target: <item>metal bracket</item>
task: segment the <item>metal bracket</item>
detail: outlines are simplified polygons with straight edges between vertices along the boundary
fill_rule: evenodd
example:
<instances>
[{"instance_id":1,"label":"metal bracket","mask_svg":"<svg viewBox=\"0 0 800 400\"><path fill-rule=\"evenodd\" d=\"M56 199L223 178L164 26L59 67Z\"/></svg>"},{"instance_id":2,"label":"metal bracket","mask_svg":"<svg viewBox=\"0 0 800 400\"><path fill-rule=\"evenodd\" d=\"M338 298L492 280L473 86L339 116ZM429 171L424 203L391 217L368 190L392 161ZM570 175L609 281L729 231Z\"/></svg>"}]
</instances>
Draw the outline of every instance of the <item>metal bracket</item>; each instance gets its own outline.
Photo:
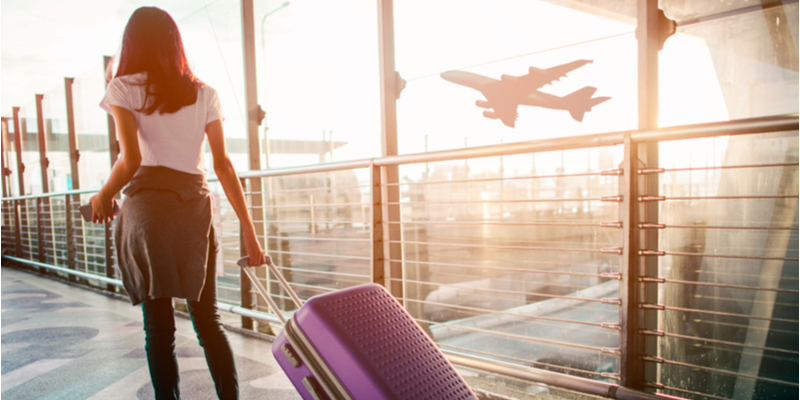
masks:
<instances>
[{"instance_id":1,"label":"metal bracket","mask_svg":"<svg viewBox=\"0 0 800 400\"><path fill-rule=\"evenodd\" d=\"M622 248L618 247L615 247L611 248L602 248L600 251L601 253L606 254L617 254L621 255L622 253Z\"/></svg>"},{"instance_id":2,"label":"metal bracket","mask_svg":"<svg viewBox=\"0 0 800 400\"><path fill-rule=\"evenodd\" d=\"M639 281L645 283L664 283L666 282L665 278L657 277L659 278L653 277L647 277L643 276L638 278Z\"/></svg>"},{"instance_id":3,"label":"metal bracket","mask_svg":"<svg viewBox=\"0 0 800 400\"><path fill-rule=\"evenodd\" d=\"M637 226L641 229L663 229L667 226L665 224L655 223L641 223Z\"/></svg>"},{"instance_id":4,"label":"metal bracket","mask_svg":"<svg viewBox=\"0 0 800 400\"><path fill-rule=\"evenodd\" d=\"M621 380L620 375L619 373L603 372L600 374L602 378L605 378L615 380Z\"/></svg>"},{"instance_id":5,"label":"metal bracket","mask_svg":"<svg viewBox=\"0 0 800 400\"><path fill-rule=\"evenodd\" d=\"M652 169L639 169L638 168L637 173L641 175L650 174L662 173L666 171L665 170L664 168L654 168Z\"/></svg>"},{"instance_id":6,"label":"metal bracket","mask_svg":"<svg viewBox=\"0 0 800 400\"><path fill-rule=\"evenodd\" d=\"M396 88L395 86L396 92L396 99L399 99L402 91L406 86L407 82L401 77L399 72L395 70L395 80Z\"/></svg>"},{"instance_id":7,"label":"metal bracket","mask_svg":"<svg viewBox=\"0 0 800 400\"><path fill-rule=\"evenodd\" d=\"M600 225L601 227L618 228L622 228L622 222L620 221L614 221L610 222L601 222Z\"/></svg>"},{"instance_id":8,"label":"metal bracket","mask_svg":"<svg viewBox=\"0 0 800 400\"><path fill-rule=\"evenodd\" d=\"M605 347L601 348L601 350L603 353L610 354L618 356L620 355L620 349L618 348L612 348Z\"/></svg>"},{"instance_id":9,"label":"metal bracket","mask_svg":"<svg viewBox=\"0 0 800 400\"><path fill-rule=\"evenodd\" d=\"M665 200L665 196L640 196L639 198L638 196L638 201L642 202L657 201L663 201Z\"/></svg>"},{"instance_id":10,"label":"metal bracket","mask_svg":"<svg viewBox=\"0 0 800 400\"><path fill-rule=\"evenodd\" d=\"M664 363L664 359L662 357L644 356L640 356L640 359L643 361L652 362L662 364Z\"/></svg>"},{"instance_id":11,"label":"metal bracket","mask_svg":"<svg viewBox=\"0 0 800 400\"><path fill-rule=\"evenodd\" d=\"M641 329L643 330L639 330L639 333L642 335L655 336L661 337L665 336L665 335L664 331L658 330L660 331L655 331L647 330Z\"/></svg>"},{"instance_id":12,"label":"metal bracket","mask_svg":"<svg viewBox=\"0 0 800 400\"><path fill-rule=\"evenodd\" d=\"M608 279L618 280L622 280L622 274L617 272L603 272L605 273L601 273L601 278Z\"/></svg>"},{"instance_id":13,"label":"metal bracket","mask_svg":"<svg viewBox=\"0 0 800 400\"><path fill-rule=\"evenodd\" d=\"M6 167L4 167L3 170L3 176L8 176L12 174L12 170Z\"/></svg>"},{"instance_id":14,"label":"metal bracket","mask_svg":"<svg viewBox=\"0 0 800 400\"><path fill-rule=\"evenodd\" d=\"M613 323L605 322L600 324L602 328L610 329L618 331L622 330L621 329L621 327L619 323Z\"/></svg>"},{"instance_id":15,"label":"metal bracket","mask_svg":"<svg viewBox=\"0 0 800 400\"><path fill-rule=\"evenodd\" d=\"M665 251L661 250L641 250L637 253L641 256L663 256L665 255Z\"/></svg>"},{"instance_id":16,"label":"metal bracket","mask_svg":"<svg viewBox=\"0 0 800 400\"><path fill-rule=\"evenodd\" d=\"M256 117L257 123L260 127L266 115L265 111L262 109L260 105L256 105Z\"/></svg>"},{"instance_id":17,"label":"metal bracket","mask_svg":"<svg viewBox=\"0 0 800 400\"><path fill-rule=\"evenodd\" d=\"M659 44L659 51L663 49L664 44L666 40L676 32L677 25L675 21L668 19L662 9L658 9L658 15L657 32ZM637 40L642 40L641 34L647 34L642 32L641 33L637 26L636 32L636 36Z\"/></svg>"},{"instance_id":18,"label":"metal bracket","mask_svg":"<svg viewBox=\"0 0 800 400\"><path fill-rule=\"evenodd\" d=\"M20 172L23 173L24 173L25 169L25 165L24 163L20 163Z\"/></svg>"},{"instance_id":19,"label":"metal bracket","mask_svg":"<svg viewBox=\"0 0 800 400\"><path fill-rule=\"evenodd\" d=\"M80 160L80 157L81 155L79 150L75 150L75 160L76 162Z\"/></svg>"},{"instance_id":20,"label":"metal bracket","mask_svg":"<svg viewBox=\"0 0 800 400\"><path fill-rule=\"evenodd\" d=\"M603 202L622 202L623 200L623 196L621 195L617 195L613 196L609 196L601 197L600 201L601 200Z\"/></svg>"},{"instance_id":21,"label":"metal bracket","mask_svg":"<svg viewBox=\"0 0 800 400\"><path fill-rule=\"evenodd\" d=\"M622 305L622 300L619 298L602 298L601 301L602 304L610 304L620 306Z\"/></svg>"},{"instance_id":22,"label":"metal bracket","mask_svg":"<svg viewBox=\"0 0 800 400\"><path fill-rule=\"evenodd\" d=\"M610 170L604 170L600 172L601 177L602 176L620 176L624 173L622 169L612 169Z\"/></svg>"},{"instance_id":23,"label":"metal bracket","mask_svg":"<svg viewBox=\"0 0 800 400\"><path fill-rule=\"evenodd\" d=\"M639 304L638 307L642 309L657 310L665 310L665 306L663 305L657 304Z\"/></svg>"}]
</instances>

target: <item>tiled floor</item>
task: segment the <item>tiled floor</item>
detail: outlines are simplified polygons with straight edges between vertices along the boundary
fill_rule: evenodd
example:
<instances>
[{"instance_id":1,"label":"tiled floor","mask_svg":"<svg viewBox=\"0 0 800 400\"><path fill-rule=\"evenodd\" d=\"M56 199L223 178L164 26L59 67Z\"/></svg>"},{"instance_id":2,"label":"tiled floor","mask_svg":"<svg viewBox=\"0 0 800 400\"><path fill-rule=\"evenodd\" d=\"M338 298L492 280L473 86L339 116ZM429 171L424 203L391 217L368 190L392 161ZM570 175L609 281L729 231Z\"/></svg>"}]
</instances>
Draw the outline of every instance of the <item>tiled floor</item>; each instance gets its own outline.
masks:
<instances>
[{"instance_id":1,"label":"tiled floor","mask_svg":"<svg viewBox=\"0 0 800 400\"><path fill-rule=\"evenodd\" d=\"M144 342L140 307L134 307L124 301L3 266L0 276L2 280L2 347L2 399L152 399L153 395L143 348ZM241 399L301 399L273 359L268 342L228 331L228 336L235 353ZM189 319L177 318L177 350L181 376L181 393L183 399L216 399L213 384Z\"/></svg>"}]
</instances>

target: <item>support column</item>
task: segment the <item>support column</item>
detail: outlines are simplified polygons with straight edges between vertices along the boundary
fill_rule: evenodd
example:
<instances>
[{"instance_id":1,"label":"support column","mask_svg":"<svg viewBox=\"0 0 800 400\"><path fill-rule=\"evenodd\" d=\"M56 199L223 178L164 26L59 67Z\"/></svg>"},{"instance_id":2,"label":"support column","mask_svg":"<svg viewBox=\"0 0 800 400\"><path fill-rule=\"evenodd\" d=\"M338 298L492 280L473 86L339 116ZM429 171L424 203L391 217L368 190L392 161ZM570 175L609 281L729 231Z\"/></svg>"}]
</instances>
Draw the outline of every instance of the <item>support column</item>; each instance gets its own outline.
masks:
<instances>
[{"instance_id":1,"label":"support column","mask_svg":"<svg viewBox=\"0 0 800 400\"><path fill-rule=\"evenodd\" d=\"M394 47L393 10L393 0L378 0L378 15L380 75L381 115L382 139L382 157L398 155L397 136L397 117L396 102L399 97L402 84L402 80L395 69ZM385 195L382 201L391 205L384 208L387 212L382 216L384 224L388 224L388 236L382 239L393 242L383 248L388 249L383 256L390 260L402 260L401 231L399 197L399 172L397 166L386 166L384 175L386 179L381 183L386 187ZM404 298L402 281L403 275L402 262L390 262L389 276L385 276L386 288L397 298Z\"/></svg>"},{"instance_id":2,"label":"support column","mask_svg":"<svg viewBox=\"0 0 800 400\"><path fill-rule=\"evenodd\" d=\"M9 169L8 150L9 141L8 140L8 118L4 117L0 123L0 127L2 134L2 183L2 194L3 198L10 197L11 189L9 178L11 174L11 170Z\"/></svg>"},{"instance_id":3,"label":"support column","mask_svg":"<svg viewBox=\"0 0 800 400\"><path fill-rule=\"evenodd\" d=\"M19 116L19 107L13 107L13 117L15 130L14 134L15 142L15 146L18 176L19 191L18 196L25 196L24 183L24 165L22 159L22 152L23 148L22 143L23 137L21 133L21 126ZM22 226L27 226L27 210L23 210L22 207L26 204L26 200L17 200L15 204L16 213L19 217L17 221L17 257L22 257Z\"/></svg>"},{"instance_id":4,"label":"support column","mask_svg":"<svg viewBox=\"0 0 800 400\"><path fill-rule=\"evenodd\" d=\"M37 93L36 98L37 121L38 135L37 133L38 141L38 145L40 157L42 187L43 193L49 193L49 181L48 176L49 160L47 157L47 140L44 125L42 102L44 95Z\"/></svg>"},{"instance_id":5,"label":"support column","mask_svg":"<svg viewBox=\"0 0 800 400\"><path fill-rule=\"evenodd\" d=\"M69 145L70 166L72 187L69 190L77 190L80 188L79 163L80 154L78 148L77 133L76 135L74 112L73 90L72 89L74 78L65 78L65 83L66 105Z\"/></svg>"},{"instance_id":6,"label":"support column","mask_svg":"<svg viewBox=\"0 0 800 400\"><path fill-rule=\"evenodd\" d=\"M73 88L74 78L65 78L65 90L66 100L69 149L71 180L72 185L70 190L80 190L80 183L79 160L80 156L75 125L74 111ZM74 222L72 210L77 210L80 205L80 195L69 196L68 194L66 204L67 224L68 234L67 238L68 248L68 267L71 269L77 269L77 263L76 261L77 253L76 249L78 245L76 238L83 237L84 233L83 227L84 223L83 219L79 218ZM88 285L88 281L71 275L70 279L76 282L80 282Z\"/></svg>"},{"instance_id":7,"label":"support column","mask_svg":"<svg viewBox=\"0 0 800 400\"><path fill-rule=\"evenodd\" d=\"M646 355L657 356L658 348L657 337L639 335L639 329L657 330L659 316L654 312L646 312L637 305L643 302L657 304L658 284L638 282L639 276L658 276L658 259L654 257L643 257L638 254L638 249L658 249L658 229L638 229L638 223L658 223L658 204L654 202L639 204L638 195L656 195L658 191L658 175L654 174L642 179L638 173L639 168L658 168L658 143L637 144L628 137L625 142L624 183L624 242L623 265L620 296L623 301L620 317L621 329L620 336L620 367L621 385L642 390L645 382L658 382L659 366L643 362L640 357ZM674 32L674 26L658 8L658 0L642 0L637 3L637 19L638 121L638 129L656 129L658 120L658 53L667 37Z\"/></svg>"},{"instance_id":8,"label":"support column","mask_svg":"<svg viewBox=\"0 0 800 400\"><path fill-rule=\"evenodd\" d=\"M120 152L119 143L117 137L115 122L111 114L107 114L108 136L110 163L112 169L117 160ZM113 75L110 70L113 59L111 56L103 56L103 62L105 74L105 85L106 87L113 77Z\"/></svg>"},{"instance_id":9,"label":"support column","mask_svg":"<svg viewBox=\"0 0 800 400\"><path fill-rule=\"evenodd\" d=\"M36 100L38 139L38 143L40 158L42 187L43 193L49 193L49 160L47 157L47 140L44 123L42 103L44 95L37 93ZM46 219L52 219L51 201L49 197L41 197L37 203L37 214L39 231L39 261L45 264L48 247L45 238L45 232L49 232L53 243L55 243L55 238L52 231L51 225ZM42 268L41 272L47 274L50 270ZM55 247L53 244L53 251Z\"/></svg>"},{"instance_id":10,"label":"support column","mask_svg":"<svg viewBox=\"0 0 800 400\"><path fill-rule=\"evenodd\" d=\"M253 171L261 170L260 159L261 152L258 132L258 128L264 117L264 113L258 103L256 63L256 52L254 12L253 0L241 0L242 36L244 64L245 88L247 119L247 133L249 169ZM249 188L251 203L251 215L255 226L256 234L261 237L266 237L264 218L264 197L262 179L258 178L251 178L249 184ZM271 329L267 323L258 323L258 332L274 335ZM268 277L265 269L260 268L256 270L256 275L259 279ZM258 305L267 306L259 297ZM271 285L266 284L267 290L271 292ZM262 245L266 251L266 244L263 240Z\"/></svg>"},{"instance_id":11,"label":"support column","mask_svg":"<svg viewBox=\"0 0 800 400\"><path fill-rule=\"evenodd\" d=\"M21 133L21 126L19 116L19 107L12 107L13 113L15 146L18 176L19 191L18 196L25 196L24 181L24 171L25 167L22 158L23 144L22 146L23 137Z\"/></svg>"}]
</instances>

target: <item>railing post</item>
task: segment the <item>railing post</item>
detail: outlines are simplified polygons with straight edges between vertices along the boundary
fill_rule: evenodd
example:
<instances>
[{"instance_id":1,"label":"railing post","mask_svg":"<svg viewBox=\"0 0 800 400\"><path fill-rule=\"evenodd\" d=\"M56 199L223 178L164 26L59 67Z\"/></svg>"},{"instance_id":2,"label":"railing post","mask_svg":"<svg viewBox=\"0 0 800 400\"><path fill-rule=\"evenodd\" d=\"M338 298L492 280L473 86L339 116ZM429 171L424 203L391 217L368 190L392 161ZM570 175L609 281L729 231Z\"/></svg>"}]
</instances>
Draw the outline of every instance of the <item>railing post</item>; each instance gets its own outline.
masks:
<instances>
[{"instance_id":1,"label":"railing post","mask_svg":"<svg viewBox=\"0 0 800 400\"><path fill-rule=\"evenodd\" d=\"M79 164L78 164L80 156L75 125L74 112L73 90L72 89L74 78L65 78L66 110L68 132L70 164L71 177L72 187L68 190L76 190L80 188Z\"/></svg>"},{"instance_id":2,"label":"railing post","mask_svg":"<svg viewBox=\"0 0 800 400\"><path fill-rule=\"evenodd\" d=\"M39 147L42 190L44 194L49 193L49 163L47 147L47 133L45 131L42 102L44 95L37 93L36 98L38 149ZM49 197L42 197L37 199L39 213L39 241L40 262L45 263L48 246L45 240L45 232L50 232L53 244L53 253L55 257L55 237L51 228L51 224L47 222L46 217L51 220L53 216L51 203ZM42 273L49 273L49 270L43 268Z\"/></svg>"},{"instance_id":3,"label":"railing post","mask_svg":"<svg viewBox=\"0 0 800 400\"><path fill-rule=\"evenodd\" d=\"M71 211L73 207L72 202L72 196L68 194L65 197L65 236L67 256L67 269L76 270L75 249L75 239L73 223L71 216ZM72 282L77 282L78 280L75 275L70 274L68 279Z\"/></svg>"},{"instance_id":4,"label":"railing post","mask_svg":"<svg viewBox=\"0 0 800 400\"><path fill-rule=\"evenodd\" d=\"M114 269L113 248L113 241L111 227L111 222L103 222L104 232L104 245L105 255L106 273L106 277L114 279L115 277ZM107 282L106 290L110 292L116 293L117 290L117 286Z\"/></svg>"},{"instance_id":5,"label":"railing post","mask_svg":"<svg viewBox=\"0 0 800 400\"><path fill-rule=\"evenodd\" d=\"M4 199L10 197L10 191L11 187L8 178L11 174L11 170L9 169L8 150L9 141L8 140L8 118L3 117L0 123L0 127L2 134L2 166L2 195Z\"/></svg>"},{"instance_id":6,"label":"railing post","mask_svg":"<svg viewBox=\"0 0 800 400\"><path fill-rule=\"evenodd\" d=\"M249 170L261 170L260 159L261 155L258 128L264 117L264 113L258 103L257 87L254 10L253 0L241 0L242 35L247 119L247 133L249 166ZM261 178L252 178L250 182L251 204L252 209L251 213L257 235L267 235L264 228L263 192ZM259 331L270 334L271 330L268 324L259 322L258 327ZM259 278L266 278L269 273L262 269L258 269L255 275ZM262 305L263 301L259 299L257 304ZM271 290L268 283L266 289Z\"/></svg>"},{"instance_id":7,"label":"railing post","mask_svg":"<svg viewBox=\"0 0 800 400\"><path fill-rule=\"evenodd\" d=\"M240 299L241 307L247 309L253 309L252 284L247 276L240 271ZM247 255L244 242L243 233L243 229L240 224L239 238L240 256L244 256ZM252 318L244 316L241 317L242 327L244 329L252 330L254 326ZM245 179L241 179L241 185L243 189L247 188Z\"/></svg>"},{"instance_id":8,"label":"railing post","mask_svg":"<svg viewBox=\"0 0 800 400\"><path fill-rule=\"evenodd\" d=\"M22 258L22 243L21 226L20 203L21 200L14 200L13 202L15 223L15 254L18 258Z\"/></svg>"},{"instance_id":9,"label":"railing post","mask_svg":"<svg viewBox=\"0 0 800 400\"><path fill-rule=\"evenodd\" d=\"M397 110L396 103L405 84L395 69L394 51L393 0L378 0L378 20L381 108L382 136L382 153L384 157L398 154L397 139ZM384 238L387 244L384 257L389 260L402 260L401 231L399 197L399 174L397 165L385 166L383 184L385 196L383 196L384 212L382 216L385 222L397 222L388 225L388 234ZM403 276L402 263L389 261L389 266L391 270L389 276L384 277L387 281L387 289L397 298L404 298L403 281L390 278Z\"/></svg>"},{"instance_id":10,"label":"railing post","mask_svg":"<svg viewBox=\"0 0 800 400\"><path fill-rule=\"evenodd\" d=\"M110 164L112 168L117 160L120 152L116 131L115 122L111 114L107 114L108 137L110 161ZM103 59L105 82L104 92L113 75L111 70L113 58L110 56L104 56Z\"/></svg>"},{"instance_id":11,"label":"railing post","mask_svg":"<svg viewBox=\"0 0 800 400\"><path fill-rule=\"evenodd\" d=\"M638 229L638 223L658 222L658 204L640 204L637 196L658 193L658 175L643 179L638 173L638 168L658 168L658 143L636 143L626 135L623 186L623 244L624 248L620 297L623 301L620 314L620 369L621 385L636 389L644 390L647 382L657 382L661 371L657 364L643 362L641 356L657 354L657 337L639 335L641 329L657 330L659 316L654 312L646 312L638 307L641 302L657 303L657 288L655 284L639 282L639 276L658 276L658 261L656 257L640 257L639 249L658 249L658 229ZM644 0L637 2L638 100L638 127L643 130L657 128L658 114L658 52L667 36L664 24L668 22L658 8L658 0Z\"/></svg>"},{"instance_id":12,"label":"railing post","mask_svg":"<svg viewBox=\"0 0 800 400\"><path fill-rule=\"evenodd\" d=\"M35 197L36 210L37 228L38 261L42 263L46 263L46 255L44 241L44 211L43 209L44 205L43 203L44 197ZM48 274L49 272L48 268L40 268L39 271L42 274Z\"/></svg>"},{"instance_id":13,"label":"railing post","mask_svg":"<svg viewBox=\"0 0 800 400\"><path fill-rule=\"evenodd\" d=\"M370 235L372 244L371 249L371 262L372 266L371 273L371 281L386 287L384 268L384 253L383 232L384 222L382 214L383 205L382 200L381 177L381 167L375 165L371 162L370 168L371 230Z\"/></svg>"},{"instance_id":14,"label":"railing post","mask_svg":"<svg viewBox=\"0 0 800 400\"><path fill-rule=\"evenodd\" d=\"M42 102L44 95L40 94L35 95L36 99L38 138L38 145L40 156L42 187L43 193L49 193L49 183L48 176L49 160L47 157L47 140L44 125Z\"/></svg>"}]
</instances>

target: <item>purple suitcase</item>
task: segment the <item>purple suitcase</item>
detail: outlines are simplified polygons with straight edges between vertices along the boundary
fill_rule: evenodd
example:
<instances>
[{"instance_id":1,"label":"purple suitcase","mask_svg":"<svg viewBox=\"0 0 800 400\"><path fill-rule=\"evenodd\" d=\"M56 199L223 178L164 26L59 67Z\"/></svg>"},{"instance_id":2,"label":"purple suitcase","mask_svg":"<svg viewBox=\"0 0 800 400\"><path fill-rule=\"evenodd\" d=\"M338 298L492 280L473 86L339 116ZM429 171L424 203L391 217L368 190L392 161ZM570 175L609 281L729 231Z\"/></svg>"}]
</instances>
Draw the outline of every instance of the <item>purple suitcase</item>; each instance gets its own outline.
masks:
<instances>
[{"instance_id":1,"label":"purple suitcase","mask_svg":"<svg viewBox=\"0 0 800 400\"><path fill-rule=\"evenodd\" d=\"M477 398L466 383L414 319L386 289L376 284L364 284L312 297L287 322L261 284L246 266L246 259L241 259L240 266L253 282L257 290L284 323L284 328L272 345L273 355L302 397L307 400L340 399L366 400L397 399L464 400ZM300 304L299 299L268 257L268 264L294 301Z\"/></svg>"}]
</instances>

